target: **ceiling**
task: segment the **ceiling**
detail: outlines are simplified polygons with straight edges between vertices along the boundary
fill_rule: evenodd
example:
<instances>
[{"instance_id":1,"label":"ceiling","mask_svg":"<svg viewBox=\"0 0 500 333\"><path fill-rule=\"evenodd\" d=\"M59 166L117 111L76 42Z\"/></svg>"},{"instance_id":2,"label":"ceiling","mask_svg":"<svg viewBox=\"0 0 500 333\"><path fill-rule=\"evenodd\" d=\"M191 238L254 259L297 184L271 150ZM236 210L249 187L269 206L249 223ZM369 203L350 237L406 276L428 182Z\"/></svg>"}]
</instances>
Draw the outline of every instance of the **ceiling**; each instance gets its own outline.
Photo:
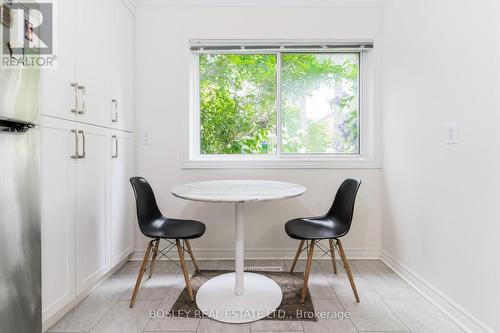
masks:
<instances>
[{"instance_id":1,"label":"ceiling","mask_svg":"<svg viewBox=\"0 0 500 333\"><path fill-rule=\"evenodd\" d=\"M154 5L177 6L209 6L213 5L220 6L294 6L306 7L310 6L317 7L382 7L387 0L126 0L136 8L143 4Z\"/></svg>"}]
</instances>

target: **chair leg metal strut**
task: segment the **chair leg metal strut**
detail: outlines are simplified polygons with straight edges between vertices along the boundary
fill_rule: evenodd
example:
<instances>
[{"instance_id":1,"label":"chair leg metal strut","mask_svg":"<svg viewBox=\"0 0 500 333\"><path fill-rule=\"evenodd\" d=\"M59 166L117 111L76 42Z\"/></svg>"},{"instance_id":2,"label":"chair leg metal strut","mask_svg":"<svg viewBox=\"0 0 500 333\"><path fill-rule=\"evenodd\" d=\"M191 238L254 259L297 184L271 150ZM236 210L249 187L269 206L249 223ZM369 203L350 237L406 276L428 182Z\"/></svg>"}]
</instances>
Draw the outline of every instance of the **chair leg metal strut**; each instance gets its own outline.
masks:
<instances>
[{"instance_id":1,"label":"chair leg metal strut","mask_svg":"<svg viewBox=\"0 0 500 333\"><path fill-rule=\"evenodd\" d=\"M301 240L294 259L289 273L293 273L295 267L300 255L303 251L307 251L307 261L304 273L304 282L301 295L301 302L304 303L307 293L309 276L312 266L312 260L315 246L321 250L325 255L329 255L331 257L334 273L337 274L337 270L335 256L335 248L340 256L351 286L354 295L357 302L360 302L359 297L352 274L348 260L346 256L340 239L328 239L329 243L329 251L319 244L319 240L309 240L311 241ZM304 247L304 241L306 244Z\"/></svg>"}]
</instances>

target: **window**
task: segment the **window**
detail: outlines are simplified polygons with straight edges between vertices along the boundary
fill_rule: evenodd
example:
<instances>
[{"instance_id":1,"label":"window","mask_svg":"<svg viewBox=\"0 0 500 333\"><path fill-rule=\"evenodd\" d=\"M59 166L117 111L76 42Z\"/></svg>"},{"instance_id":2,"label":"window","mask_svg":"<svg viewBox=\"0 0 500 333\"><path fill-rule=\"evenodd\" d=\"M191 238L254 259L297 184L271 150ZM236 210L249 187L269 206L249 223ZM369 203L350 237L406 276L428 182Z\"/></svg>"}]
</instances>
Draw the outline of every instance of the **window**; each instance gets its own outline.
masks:
<instances>
[{"instance_id":1,"label":"window","mask_svg":"<svg viewBox=\"0 0 500 333\"><path fill-rule=\"evenodd\" d=\"M276 101L277 91L276 68L276 55L262 54L255 55L231 54L208 54L199 56L199 94L200 128L200 154L276 154L276 138L277 112Z\"/></svg>"},{"instance_id":2,"label":"window","mask_svg":"<svg viewBox=\"0 0 500 333\"><path fill-rule=\"evenodd\" d=\"M283 153L299 153L359 154L359 61L359 53L311 53L291 54L283 53L281 57L281 112L282 122L281 131L282 143L281 148Z\"/></svg>"},{"instance_id":3,"label":"window","mask_svg":"<svg viewBox=\"0 0 500 333\"><path fill-rule=\"evenodd\" d=\"M363 57L366 44L362 44L357 47L341 45L298 46L294 44L288 47L269 45L247 45L202 46L199 42L192 48L195 59L195 78L194 83L195 101L191 126L190 160L244 160L319 159L358 158L363 156L362 137L365 133L361 129L363 108L362 83Z\"/></svg>"}]
</instances>

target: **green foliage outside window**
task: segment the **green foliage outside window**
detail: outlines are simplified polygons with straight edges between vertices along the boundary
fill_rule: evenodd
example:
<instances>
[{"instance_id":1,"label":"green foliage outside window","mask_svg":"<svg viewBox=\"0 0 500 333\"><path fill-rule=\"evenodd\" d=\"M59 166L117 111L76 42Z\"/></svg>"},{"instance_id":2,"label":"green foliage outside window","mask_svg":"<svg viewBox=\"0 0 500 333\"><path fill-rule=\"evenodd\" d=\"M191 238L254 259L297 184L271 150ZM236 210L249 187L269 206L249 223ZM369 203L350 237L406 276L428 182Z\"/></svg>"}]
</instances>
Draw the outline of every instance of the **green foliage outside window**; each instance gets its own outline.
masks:
<instances>
[{"instance_id":1,"label":"green foliage outside window","mask_svg":"<svg viewBox=\"0 0 500 333\"><path fill-rule=\"evenodd\" d=\"M281 121L282 153L359 153L358 115L359 111L358 83L359 79L359 55L355 53L308 53L304 54L284 53L281 59ZM277 149L277 93L277 54L204 54L199 56L200 90L200 154L275 154Z\"/></svg>"}]
</instances>

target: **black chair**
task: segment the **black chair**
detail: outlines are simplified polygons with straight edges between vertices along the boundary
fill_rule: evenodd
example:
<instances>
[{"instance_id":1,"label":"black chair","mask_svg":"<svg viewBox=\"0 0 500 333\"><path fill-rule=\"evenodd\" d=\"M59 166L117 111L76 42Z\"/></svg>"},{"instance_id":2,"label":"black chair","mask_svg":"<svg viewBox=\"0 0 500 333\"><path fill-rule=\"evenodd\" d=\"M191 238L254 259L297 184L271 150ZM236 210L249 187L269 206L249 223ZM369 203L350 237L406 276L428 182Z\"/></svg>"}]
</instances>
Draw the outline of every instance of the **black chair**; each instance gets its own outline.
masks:
<instances>
[{"instance_id":1,"label":"black chair","mask_svg":"<svg viewBox=\"0 0 500 333\"><path fill-rule=\"evenodd\" d=\"M291 268L289 273L292 273L296 265L298 258L305 249L307 253L307 262L304 274L304 282L301 297L301 302L304 303L307 292L309 275L311 269L314 250L315 246L325 253L331 256L334 273L337 274L337 270L335 258L335 249L339 253L350 282L356 301L359 302L359 298L347 257L346 256L340 238L344 236L349 232L353 215L356 196L362 181L355 179L345 179L337 191L333 204L327 214L319 217L294 219L286 223L285 228L286 233L292 238L301 240ZM329 250L324 248L318 241L328 239L329 243ZM304 242L306 242L306 246L304 248Z\"/></svg>"},{"instance_id":2,"label":"black chair","mask_svg":"<svg viewBox=\"0 0 500 333\"><path fill-rule=\"evenodd\" d=\"M149 258L151 258L149 278L151 278L158 258L158 254L169 259L166 253L176 245L187 289L191 300L194 300L187 267L184 257L186 247L196 271L199 272L199 268L194 257L189 240L201 237L205 232L206 228L204 224L198 221L190 220L171 219L162 215L157 205L153 190L147 181L141 177L132 177L130 181L135 194L137 209L137 216L140 229L145 236L152 239L148 243L142 264L138 275L130 305L131 309L134 306L135 300L142 281L143 276L148 267ZM163 250L158 247L161 239L167 240L168 244Z\"/></svg>"}]
</instances>

